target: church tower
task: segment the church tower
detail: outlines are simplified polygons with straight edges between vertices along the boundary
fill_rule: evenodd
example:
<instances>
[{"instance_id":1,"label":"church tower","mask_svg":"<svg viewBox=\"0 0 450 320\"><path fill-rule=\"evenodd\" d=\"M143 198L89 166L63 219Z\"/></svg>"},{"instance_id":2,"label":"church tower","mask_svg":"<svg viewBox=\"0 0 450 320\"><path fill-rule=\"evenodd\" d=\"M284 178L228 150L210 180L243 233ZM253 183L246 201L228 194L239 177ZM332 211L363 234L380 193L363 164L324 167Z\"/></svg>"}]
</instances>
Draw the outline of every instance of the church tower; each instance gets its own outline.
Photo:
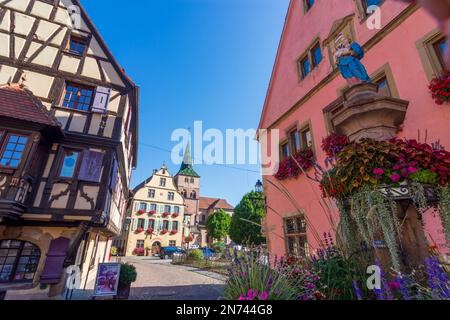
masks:
<instances>
[{"instance_id":1,"label":"church tower","mask_svg":"<svg viewBox=\"0 0 450 320\"><path fill-rule=\"evenodd\" d=\"M195 221L196 216L199 211L200 183L200 177L193 168L190 146L190 142L189 140L184 153L183 161L179 171L174 178L176 184L179 192L185 200L185 215L191 215L191 224Z\"/></svg>"}]
</instances>

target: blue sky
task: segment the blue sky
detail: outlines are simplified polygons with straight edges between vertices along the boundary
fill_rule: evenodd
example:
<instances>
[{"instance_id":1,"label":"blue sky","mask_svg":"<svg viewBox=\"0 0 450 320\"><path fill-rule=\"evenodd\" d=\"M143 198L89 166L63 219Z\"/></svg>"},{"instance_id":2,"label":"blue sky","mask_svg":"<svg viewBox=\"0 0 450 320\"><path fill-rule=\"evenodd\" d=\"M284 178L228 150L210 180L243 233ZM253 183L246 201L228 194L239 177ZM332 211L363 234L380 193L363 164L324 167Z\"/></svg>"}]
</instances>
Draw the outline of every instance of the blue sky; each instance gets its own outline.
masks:
<instances>
[{"instance_id":1,"label":"blue sky","mask_svg":"<svg viewBox=\"0 0 450 320\"><path fill-rule=\"evenodd\" d=\"M193 128L194 121L202 120L204 130L211 128L221 129L257 128L279 41L289 0L145 0L130 2L103 0L85 1L83 5L117 59L136 83L141 87L139 149L138 167L133 174L132 187L151 175L152 170L161 166L164 161L173 175L178 171L179 166L172 163L170 153L161 149L170 150L177 144L170 139L173 130L180 128ZM201 176L201 195L225 198L235 206L247 191L251 190L259 177L259 165L232 165L242 170L216 165L196 165L195 169Z\"/></svg>"}]
</instances>

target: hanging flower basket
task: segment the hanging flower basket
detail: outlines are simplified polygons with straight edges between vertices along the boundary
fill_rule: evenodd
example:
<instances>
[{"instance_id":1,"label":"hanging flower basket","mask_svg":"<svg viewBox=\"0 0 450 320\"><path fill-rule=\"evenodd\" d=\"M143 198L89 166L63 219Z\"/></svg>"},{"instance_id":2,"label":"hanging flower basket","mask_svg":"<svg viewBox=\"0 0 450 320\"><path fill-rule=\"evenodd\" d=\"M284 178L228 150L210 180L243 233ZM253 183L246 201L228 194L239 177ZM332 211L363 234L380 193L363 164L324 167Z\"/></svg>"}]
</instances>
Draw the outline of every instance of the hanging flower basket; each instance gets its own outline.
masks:
<instances>
[{"instance_id":1,"label":"hanging flower basket","mask_svg":"<svg viewBox=\"0 0 450 320\"><path fill-rule=\"evenodd\" d=\"M178 231L177 230L173 230L169 233L172 235L174 235L178 233Z\"/></svg>"},{"instance_id":2,"label":"hanging flower basket","mask_svg":"<svg viewBox=\"0 0 450 320\"><path fill-rule=\"evenodd\" d=\"M441 105L450 101L450 72L446 71L439 75L437 76L432 79L429 85L429 89L433 99L434 100L436 104Z\"/></svg>"},{"instance_id":3,"label":"hanging flower basket","mask_svg":"<svg viewBox=\"0 0 450 320\"><path fill-rule=\"evenodd\" d=\"M152 228L148 228L146 231L147 234L149 235L153 234L153 230L154 231Z\"/></svg>"},{"instance_id":4,"label":"hanging flower basket","mask_svg":"<svg viewBox=\"0 0 450 320\"><path fill-rule=\"evenodd\" d=\"M147 213L151 216L155 214L156 212L153 210L152 210Z\"/></svg>"},{"instance_id":5,"label":"hanging flower basket","mask_svg":"<svg viewBox=\"0 0 450 320\"><path fill-rule=\"evenodd\" d=\"M327 137L323 139L322 144L322 149L324 150L328 157L332 158L336 156L339 152L343 150L343 148L349 144L349 140L347 136L334 133L332 133Z\"/></svg>"},{"instance_id":6,"label":"hanging flower basket","mask_svg":"<svg viewBox=\"0 0 450 320\"><path fill-rule=\"evenodd\" d=\"M177 213L173 213L172 216L174 218L176 218L180 215Z\"/></svg>"},{"instance_id":7,"label":"hanging flower basket","mask_svg":"<svg viewBox=\"0 0 450 320\"><path fill-rule=\"evenodd\" d=\"M137 234L139 234L143 232L145 230L143 228L139 227L135 230L136 235Z\"/></svg>"},{"instance_id":8,"label":"hanging flower basket","mask_svg":"<svg viewBox=\"0 0 450 320\"><path fill-rule=\"evenodd\" d=\"M166 217L170 215L168 212L165 212L161 215L164 217Z\"/></svg>"},{"instance_id":9,"label":"hanging flower basket","mask_svg":"<svg viewBox=\"0 0 450 320\"><path fill-rule=\"evenodd\" d=\"M139 215L141 215L145 213L145 210L141 210L143 209L137 211L138 216Z\"/></svg>"},{"instance_id":10,"label":"hanging flower basket","mask_svg":"<svg viewBox=\"0 0 450 320\"><path fill-rule=\"evenodd\" d=\"M285 180L285 179L298 177L302 173L302 169L306 171L313 165L314 159L314 152L310 149L305 149L294 156L285 159L279 164L279 168L277 173L275 174L275 178L279 180Z\"/></svg>"},{"instance_id":11,"label":"hanging flower basket","mask_svg":"<svg viewBox=\"0 0 450 320\"><path fill-rule=\"evenodd\" d=\"M161 232L162 235L163 233L163 235L168 233L168 230L167 229L163 229Z\"/></svg>"}]
</instances>

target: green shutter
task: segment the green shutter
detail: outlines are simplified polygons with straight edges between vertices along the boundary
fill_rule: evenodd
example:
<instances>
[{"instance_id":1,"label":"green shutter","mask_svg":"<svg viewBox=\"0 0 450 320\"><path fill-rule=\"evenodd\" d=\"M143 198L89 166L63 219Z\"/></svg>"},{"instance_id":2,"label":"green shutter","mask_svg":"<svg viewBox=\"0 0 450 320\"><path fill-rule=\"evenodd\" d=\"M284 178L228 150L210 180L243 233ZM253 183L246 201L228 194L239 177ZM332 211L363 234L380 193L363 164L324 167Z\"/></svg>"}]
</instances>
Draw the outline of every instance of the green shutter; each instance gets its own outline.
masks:
<instances>
[{"instance_id":1,"label":"green shutter","mask_svg":"<svg viewBox=\"0 0 450 320\"><path fill-rule=\"evenodd\" d=\"M135 202L135 206L134 210L136 213L139 209L139 202Z\"/></svg>"},{"instance_id":2,"label":"green shutter","mask_svg":"<svg viewBox=\"0 0 450 320\"><path fill-rule=\"evenodd\" d=\"M149 219L145 219L144 224L144 230L147 230L148 229Z\"/></svg>"},{"instance_id":3,"label":"green shutter","mask_svg":"<svg viewBox=\"0 0 450 320\"><path fill-rule=\"evenodd\" d=\"M169 221L168 224L168 230L171 231L172 229L172 221Z\"/></svg>"},{"instance_id":4,"label":"green shutter","mask_svg":"<svg viewBox=\"0 0 450 320\"><path fill-rule=\"evenodd\" d=\"M132 224L132 231L135 231L137 228L138 219L133 219Z\"/></svg>"}]
</instances>

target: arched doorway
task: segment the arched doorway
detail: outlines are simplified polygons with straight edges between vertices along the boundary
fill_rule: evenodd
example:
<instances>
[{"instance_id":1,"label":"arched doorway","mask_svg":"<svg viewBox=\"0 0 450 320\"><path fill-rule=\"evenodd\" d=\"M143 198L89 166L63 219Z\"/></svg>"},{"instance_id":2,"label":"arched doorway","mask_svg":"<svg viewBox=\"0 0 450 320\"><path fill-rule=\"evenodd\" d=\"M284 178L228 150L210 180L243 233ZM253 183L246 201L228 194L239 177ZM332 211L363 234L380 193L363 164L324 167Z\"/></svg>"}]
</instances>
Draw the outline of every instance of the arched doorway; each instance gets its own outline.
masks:
<instances>
[{"instance_id":1,"label":"arched doorway","mask_svg":"<svg viewBox=\"0 0 450 320\"><path fill-rule=\"evenodd\" d=\"M29 242L12 239L0 240L0 283L8 283L15 282L20 283L33 282L40 258L41 253L39 247Z\"/></svg>"},{"instance_id":2,"label":"arched doorway","mask_svg":"<svg viewBox=\"0 0 450 320\"><path fill-rule=\"evenodd\" d=\"M151 251L152 255L152 256L159 255L161 248L161 243L158 241L154 241L156 242L153 242Z\"/></svg>"}]
</instances>

